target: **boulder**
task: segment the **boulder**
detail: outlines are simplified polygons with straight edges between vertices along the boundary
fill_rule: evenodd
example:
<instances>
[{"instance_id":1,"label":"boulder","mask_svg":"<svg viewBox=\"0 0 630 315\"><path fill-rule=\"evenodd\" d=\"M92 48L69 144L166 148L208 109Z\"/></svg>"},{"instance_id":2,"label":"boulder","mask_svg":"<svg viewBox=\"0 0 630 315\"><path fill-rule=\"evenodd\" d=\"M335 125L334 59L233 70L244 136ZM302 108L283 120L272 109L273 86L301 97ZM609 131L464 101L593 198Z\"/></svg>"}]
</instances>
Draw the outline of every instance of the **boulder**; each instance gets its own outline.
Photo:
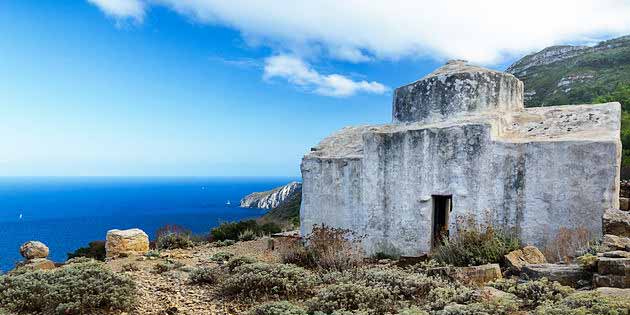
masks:
<instances>
[{"instance_id":1,"label":"boulder","mask_svg":"<svg viewBox=\"0 0 630 315\"><path fill-rule=\"evenodd\" d=\"M503 291L500 290L492 287L486 286L477 290L478 293L482 300L487 301L495 300L505 298L509 298L514 300L518 299L517 298L514 294Z\"/></svg>"},{"instance_id":2,"label":"boulder","mask_svg":"<svg viewBox=\"0 0 630 315\"><path fill-rule=\"evenodd\" d=\"M607 234L605 235L604 235L602 244L612 250L630 250L630 238L628 237L622 237L615 235Z\"/></svg>"},{"instance_id":3,"label":"boulder","mask_svg":"<svg viewBox=\"0 0 630 315\"><path fill-rule=\"evenodd\" d=\"M603 296L604 296L630 299L630 289L615 288L609 287L600 287L594 290Z\"/></svg>"},{"instance_id":4,"label":"boulder","mask_svg":"<svg viewBox=\"0 0 630 315\"><path fill-rule=\"evenodd\" d=\"M24 261L18 264L16 270L20 269L21 270L48 270L56 268L56 265L51 261L45 258L35 258Z\"/></svg>"},{"instance_id":5,"label":"boulder","mask_svg":"<svg viewBox=\"0 0 630 315\"><path fill-rule=\"evenodd\" d=\"M20 248L20 253L26 260L32 259L43 258L47 258L49 254L49 249L46 245L41 242L37 241L30 241L23 244Z\"/></svg>"},{"instance_id":6,"label":"boulder","mask_svg":"<svg viewBox=\"0 0 630 315\"><path fill-rule=\"evenodd\" d=\"M134 228L135 229L121 230L114 229L107 232L105 248L106 246L106 257L110 258L133 255L143 255L147 253L149 249L149 239L147 234L140 229Z\"/></svg>"},{"instance_id":7,"label":"boulder","mask_svg":"<svg viewBox=\"0 0 630 315\"><path fill-rule=\"evenodd\" d=\"M630 198L620 197L619 200L619 204L620 210L625 211L630 211Z\"/></svg>"},{"instance_id":8,"label":"boulder","mask_svg":"<svg viewBox=\"0 0 630 315\"><path fill-rule=\"evenodd\" d=\"M603 219L603 228L604 234L610 234L625 237L630 237L630 212L618 210L619 209L609 209L604 212Z\"/></svg>"},{"instance_id":9,"label":"boulder","mask_svg":"<svg viewBox=\"0 0 630 315\"><path fill-rule=\"evenodd\" d=\"M508 266L512 269L517 271L521 271L522 267L528 264L543 264L547 262L545 257L539 249L534 246L527 246L523 248L513 251L508 254L504 256Z\"/></svg>"},{"instance_id":10,"label":"boulder","mask_svg":"<svg viewBox=\"0 0 630 315\"><path fill-rule=\"evenodd\" d=\"M564 285L575 287L580 287L579 283L583 282L583 280L590 282L591 278L591 274L576 264L534 264L530 265L525 265L521 271L532 279L539 279L545 277L552 281L556 281Z\"/></svg>"},{"instance_id":11,"label":"boulder","mask_svg":"<svg viewBox=\"0 0 630 315\"><path fill-rule=\"evenodd\" d=\"M456 279L462 282L470 285L481 286L485 284L502 278L502 273L499 264L487 264L485 265L466 267L454 268L454 272L451 271L451 276Z\"/></svg>"}]
</instances>

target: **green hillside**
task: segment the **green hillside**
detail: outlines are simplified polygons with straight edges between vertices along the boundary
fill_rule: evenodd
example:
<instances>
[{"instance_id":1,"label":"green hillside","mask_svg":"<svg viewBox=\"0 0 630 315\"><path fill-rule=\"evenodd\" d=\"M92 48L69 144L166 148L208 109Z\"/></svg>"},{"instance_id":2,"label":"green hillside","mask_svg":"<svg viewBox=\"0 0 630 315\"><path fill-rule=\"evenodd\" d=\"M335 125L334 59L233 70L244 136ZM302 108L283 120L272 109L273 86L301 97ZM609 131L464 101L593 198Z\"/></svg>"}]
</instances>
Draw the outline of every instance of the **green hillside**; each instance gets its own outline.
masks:
<instances>
[{"instance_id":1,"label":"green hillside","mask_svg":"<svg viewBox=\"0 0 630 315\"><path fill-rule=\"evenodd\" d=\"M622 161L623 166L630 166L630 35L602 42L593 47L579 46L554 46L546 48L537 53L528 55L511 65L506 71L513 74L525 83L525 105L528 107L556 105L600 103L616 101L622 104L622 115L621 138L624 147Z\"/></svg>"}]
</instances>

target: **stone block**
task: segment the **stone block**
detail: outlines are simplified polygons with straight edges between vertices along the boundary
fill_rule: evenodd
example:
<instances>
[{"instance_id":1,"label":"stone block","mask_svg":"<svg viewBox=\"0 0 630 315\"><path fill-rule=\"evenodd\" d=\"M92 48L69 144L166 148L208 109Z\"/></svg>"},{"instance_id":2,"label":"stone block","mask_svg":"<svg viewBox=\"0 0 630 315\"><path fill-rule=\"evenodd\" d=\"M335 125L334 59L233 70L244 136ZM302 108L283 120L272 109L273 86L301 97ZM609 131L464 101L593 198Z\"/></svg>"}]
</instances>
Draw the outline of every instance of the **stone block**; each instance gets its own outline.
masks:
<instances>
[{"instance_id":1,"label":"stone block","mask_svg":"<svg viewBox=\"0 0 630 315\"><path fill-rule=\"evenodd\" d=\"M609 209L604 212L603 219L603 226L604 234L610 234L619 236L624 237L630 237L630 212L626 211L622 211L617 209Z\"/></svg>"},{"instance_id":2,"label":"stone block","mask_svg":"<svg viewBox=\"0 0 630 315\"><path fill-rule=\"evenodd\" d=\"M470 285L481 286L489 282L497 280L502 278L502 273L499 264L487 264L478 266L466 267L455 268L452 276L456 279L462 282Z\"/></svg>"},{"instance_id":3,"label":"stone block","mask_svg":"<svg viewBox=\"0 0 630 315\"><path fill-rule=\"evenodd\" d=\"M616 235L607 234L605 235L604 235L602 244L612 250L630 250L630 238L626 237L620 237Z\"/></svg>"},{"instance_id":4,"label":"stone block","mask_svg":"<svg viewBox=\"0 0 630 315\"><path fill-rule=\"evenodd\" d=\"M611 258L630 258L630 252L626 251L618 250L616 251L611 251L602 253L603 258L604 257Z\"/></svg>"},{"instance_id":5,"label":"stone block","mask_svg":"<svg viewBox=\"0 0 630 315\"><path fill-rule=\"evenodd\" d=\"M630 276L630 258L613 258L599 257L597 265L598 273L601 275L613 275Z\"/></svg>"},{"instance_id":6,"label":"stone block","mask_svg":"<svg viewBox=\"0 0 630 315\"><path fill-rule=\"evenodd\" d=\"M591 278L591 274L576 264L535 264L531 265L525 265L521 271L532 279L539 279L545 277L552 281L556 281L564 285L578 288L580 280L586 280L590 282Z\"/></svg>"},{"instance_id":7,"label":"stone block","mask_svg":"<svg viewBox=\"0 0 630 315\"><path fill-rule=\"evenodd\" d=\"M630 198L621 197L620 196L619 201L620 210L625 211L630 211Z\"/></svg>"},{"instance_id":8,"label":"stone block","mask_svg":"<svg viewBox=\"0 0 630 315\"><path fill-rule=\"evenodd\" d=\"M56 268L55 263L45 258L33 258L35 259L30 259L18 264L16 270L19 269L36 270L48 270Z\"/></svg>"},{"instance_id":9,"label":"stone block","mask_svg":"<svg viewBox=\"0 0 630 315\"><path fill-rule=\"evenodd\" d=\"M147 253L149 249L149 239L147 234L142 230L135 228L136 229L120 230L111 230L107 232L106 241L106 256L109 258L133 255L143 255Z\"/></svg>"},{"instance_id":10,"label":"stone block","mask_svg":"<svg viewBox=\"0 0 630 315\"><path fill-rule=\"evenodd\" d=\"M594 290L603 296L605 296L619 298L623 298L630 299L630 289L617 288L609 287L600 287Z\"/></svg>"},{"instance_id":11,"label":"stone block","mask_svg":"<svg viewBox=\"0 0 630 315\"><path fill-rule=\"evenodd\" d=\"M595 287L604 287L625 288L630 288L630 276L612 275L605 275L595 274L593 277L593 283Z\"/></svg>"}]
</instances>

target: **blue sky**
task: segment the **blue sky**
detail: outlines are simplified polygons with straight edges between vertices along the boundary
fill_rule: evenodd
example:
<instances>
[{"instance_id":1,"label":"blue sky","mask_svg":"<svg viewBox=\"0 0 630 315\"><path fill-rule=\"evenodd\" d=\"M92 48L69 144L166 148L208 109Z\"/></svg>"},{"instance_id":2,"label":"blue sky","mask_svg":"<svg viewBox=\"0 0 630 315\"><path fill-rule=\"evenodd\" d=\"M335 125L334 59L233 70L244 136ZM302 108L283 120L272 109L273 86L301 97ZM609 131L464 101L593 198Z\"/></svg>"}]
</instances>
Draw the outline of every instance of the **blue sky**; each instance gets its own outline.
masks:
<instances>
[{"instance_id":1,"label":"blue sky","mask_svg":"<svg viewBox=\"0 0 630 315\"><path fill-rule=\"evenodd\" d=\"M309 2L316 7L300 7L279 1L260 7L261 1L224 2L196 0L122 0L62 1L0 1L0 102L0 173L6 176L298 176L301 156L325 136L346 125L385 123L391 119L391 89L418 79L450 58L465 58L492 68L503 69L519 56L551 44L566 43L588 43L630 32L630 21L597 19L586 29L579 20L594 9L570 12L574 23L560 22L528 31L509 28L498 33L483 22L460 20L452 25L440 24L430 18L431 7L425 6L426 19L402 13L395 19L379 20L379 7L359 8L345 5L332 9L327 1ZM623 17L630 9L626 1L602 1L596 9ZM519 42L510 37L510 32L533 35ZM413 27L398 24L408 16L408 21L421 21ZM557 36L550 36L550 28L556 30ZM468 28L466 23L479 28Z\"/></svg>"}]
</instances>

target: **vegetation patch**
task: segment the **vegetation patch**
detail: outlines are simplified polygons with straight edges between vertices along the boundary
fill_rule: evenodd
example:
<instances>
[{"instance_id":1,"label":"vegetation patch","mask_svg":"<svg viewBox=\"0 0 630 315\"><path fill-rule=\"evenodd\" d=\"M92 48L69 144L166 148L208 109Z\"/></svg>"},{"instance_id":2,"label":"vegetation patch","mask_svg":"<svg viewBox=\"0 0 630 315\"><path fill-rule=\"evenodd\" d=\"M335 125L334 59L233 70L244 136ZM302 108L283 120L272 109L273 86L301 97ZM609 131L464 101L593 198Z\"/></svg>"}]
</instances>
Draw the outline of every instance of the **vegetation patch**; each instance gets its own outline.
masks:
<instances>
[{"instance_id":1,"label":"vegetation patch","mask_svg":"<svg viewBox=\"0 0 630 315\"><path fill-rule=\"evenodd\" d=\"M165 225L159 229L156 233L156 237L155 246L158 250L173 249L180 249L192 247L194 243L191 238L191 231L177 225Z\"/></svg>"},{"instance_id":2,"label":"vegetation patch","mask_svg":"<svg viewBox=\"0 0 630 315\"><path fill-rule=\"evenodd\" d=\"M100 261L104 261L106 257L105 241L99 241L93 241L89 243L87 247L81 247L71 253L67 253L67 258L70 259L78 257L85 257L95 259Z\"/></svg>"},{"instance_id":3,"label":"vegetation patch","mask_svg":"<svg viewBox=\"0 0 630 315\"><path fill-rule=\"evenodd\" d=\"M292 297L303 296L309 294L317 283L316 279L309 271L297 266L284 264L273 264L258 262L259 263L247 264L237 267L220 285L220 290L223 295L228 296L255 298L260 298L265 296L280 297Z\"/></svg>"},{"instance_id":4,"label":"vegetation patch","mask_svg":"<svg viewBox=\"0 0 630 315\"><path fill-rule=\"evenodd\" d=\"M238 240L240 235L243 233L251 233L245 231L251 231L256 236L267 235L281 232L281 228L278 224L271 222L260 224L255 220L245 220L245 221L221 223L218 227L213 228L210 232L211 237L214 241L233 240Z\"/></svg>"},{"instance_id":5,"label":"vegetation patch","mask_svg":"<svg viewBox=\"0 0 630 315\"><path fill-rule=\"evenodd\" d=\"M0 277L0 307L16 312L68 314L93 314L99 311L112 310L128 311L135 301L136 291L133 281L124 276L112 272L99 263L76 263L48 271L28 271L17 274L11 274Z\"/></svg>"},{"instance_id":6,"label":"vegetation patch","mask_svg":"<svg viewBox=\"0 0 630 315\"><path fill-rule=\"evenodd\" d=\"M277 302L272 302L263 304L255 307L250 311L249 315L307 315L308 313L302 308L287 301L281 301Z\"/></svg>"}]
</instances>

